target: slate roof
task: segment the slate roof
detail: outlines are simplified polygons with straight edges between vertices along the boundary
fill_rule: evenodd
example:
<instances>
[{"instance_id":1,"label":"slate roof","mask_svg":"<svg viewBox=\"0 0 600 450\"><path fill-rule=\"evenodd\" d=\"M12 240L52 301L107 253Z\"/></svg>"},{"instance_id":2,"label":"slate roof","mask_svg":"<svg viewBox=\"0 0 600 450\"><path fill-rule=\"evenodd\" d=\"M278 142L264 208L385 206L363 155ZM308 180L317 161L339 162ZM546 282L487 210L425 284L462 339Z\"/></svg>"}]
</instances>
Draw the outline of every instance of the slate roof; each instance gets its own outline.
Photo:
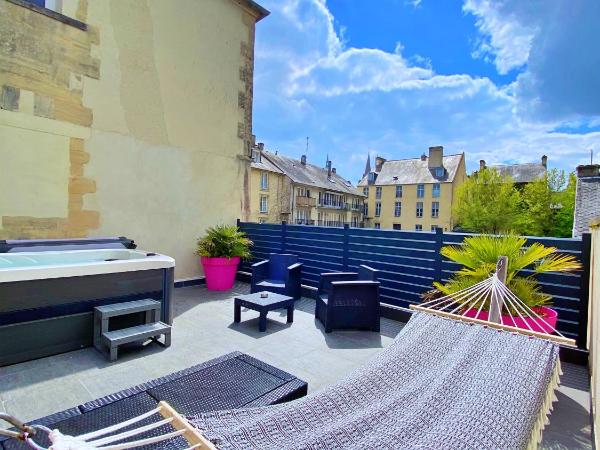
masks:
<instances>
[{"instance_id":1,"label":"slate roof","mask_svg":"<svg viewBox=\"0 0 600 450\"><path fill-rule=\"evenodd\" d=\"M487 166L498 171L501 176L510 176L515 183L529 183L543 177L547 170L545 166L540 163L525 163L523 164L501 165L493 165Z\"/></svg>"},{"instance_id":2,"label":"slate roof","mask_svg":"<svg viewBox=\"0 0 600 450\"><path fill-rule=\"evenodd\" d=\"M364 196L356 187L336 173L331 173L331 179L328 179L327 173L327 169L311 164L302 165L300 161L286 156L266 151L263 151L263 161L268 160L292 180L292 182L309 186L314 186L331 191L355 195Z\"/></svg>"},{"instance_id":3,"label":"slate roof","mask_svg":"<svg viewBox=\"0 0 600 450\"><path fill-rule=\"evenodd\" d=\"M600 216L600 176L593 176L589 177L577 178L573 233L573 237L580 237L585 232L589 232L589 224L591 220Z\"/></svg>"},{"instance_id":4,"label":"slate roof","mask_svg":"<svg viewBox=\"0 0 600 450\"><path fill-rule=\"evenodd\" d=\"M397 160L389 160L385 161L373 185L421 184L447 182L452 182L457 174L463 154L449 155L443 157L443 166L446 170L446 175L442 178L436 178L428 167L428 160L421 160L421 158L417 158ZM360 186L368 186L367 175L357 184Z\"/></svg>"},{"instance_id":5,"label":"slate roof","mask_svg":"<svg viewBox=\"0 0 600 450\"><path fill-rule=\"evenodd\" d=\"M258 169L272 172L282 174L284 173L276 166L270 161L266 158L262 157L260 161L252 161L251 164L251 168L255 168Z\"/></svg>"}]
</instances>

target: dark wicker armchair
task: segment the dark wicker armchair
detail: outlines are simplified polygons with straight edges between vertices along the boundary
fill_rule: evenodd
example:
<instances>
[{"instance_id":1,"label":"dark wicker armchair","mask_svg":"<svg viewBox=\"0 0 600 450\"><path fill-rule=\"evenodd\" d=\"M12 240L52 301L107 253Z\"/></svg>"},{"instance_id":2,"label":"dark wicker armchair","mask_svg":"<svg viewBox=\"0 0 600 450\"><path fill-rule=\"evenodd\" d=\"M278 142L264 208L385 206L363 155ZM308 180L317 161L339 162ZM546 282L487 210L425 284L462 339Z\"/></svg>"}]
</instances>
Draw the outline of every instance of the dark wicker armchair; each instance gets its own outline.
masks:
<instances>
[{"instance_id":1,"label":"dark wicker armchair","mask_svg":"<svg viewBox=\"0 0 600 450\"><path fill-rule=\"evenodd\" d=\"M298 299L301 297L301 272L302 264L297 262L298 258L296 255L288 254L277 254L273 253L269 255L269 259L256 263L251 266L252 271L251 284L251 293L263 291L267 291L289 296Z\"/></svg>"},{"instance_id":2,"label":"dark wicker armchair","mask_svg":"<svg viewBox=\"0 0 600 450\"><path fill-rule=\"evenodd\" d=\"M337 328L350 328L367 329L378 332L380 328L379 283L377 279L378 271L367 266L361 265L358 273L354 272L326 273L321 274L319 285L316 297L315 317L323 323L326 334Z\"/></svg>"}]
</instances>

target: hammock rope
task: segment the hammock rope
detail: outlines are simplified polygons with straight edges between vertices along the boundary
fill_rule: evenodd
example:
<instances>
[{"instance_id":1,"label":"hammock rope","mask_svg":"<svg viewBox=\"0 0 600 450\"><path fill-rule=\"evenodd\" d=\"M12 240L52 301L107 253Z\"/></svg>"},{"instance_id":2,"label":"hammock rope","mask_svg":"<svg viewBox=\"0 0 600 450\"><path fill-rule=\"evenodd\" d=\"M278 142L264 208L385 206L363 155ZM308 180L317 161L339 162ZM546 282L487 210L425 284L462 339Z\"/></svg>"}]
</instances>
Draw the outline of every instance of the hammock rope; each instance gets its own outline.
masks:
<instances>
[{"instance_id":1,"label":"hammock rope","mask_svg":"<svg viewBox=\"0 0 600 450\"><path fill-rule=\"evenodd\" d=\"M499 259L498 270L488 278L469 287L451 294L425 302L419 305L410 305L411 309L466 322L474 323L510 332L524 334L547 340L567 346L576 346L575 340L566 337L537 312L526 304L515 295L502 280L501 264L507 265L506 260L501 263ZM497 320L493 320L493 315L497 315ZM481 313L487 311L487 315Z\"/></svg>"}]
</instances>

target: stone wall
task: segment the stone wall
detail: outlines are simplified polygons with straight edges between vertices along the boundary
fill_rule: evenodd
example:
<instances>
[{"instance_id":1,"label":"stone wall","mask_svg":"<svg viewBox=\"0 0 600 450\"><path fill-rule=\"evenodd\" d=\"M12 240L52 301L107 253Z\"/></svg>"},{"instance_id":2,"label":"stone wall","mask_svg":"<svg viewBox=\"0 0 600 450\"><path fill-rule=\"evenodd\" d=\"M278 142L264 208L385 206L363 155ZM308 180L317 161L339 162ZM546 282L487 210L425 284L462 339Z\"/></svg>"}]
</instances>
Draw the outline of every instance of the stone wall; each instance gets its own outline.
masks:
<instances>
[{"instance_id":1,"label":"stone wall","mask_svg":"<svg viewBox=\"0 0 600 450\"><path fill-rule=\"evenodd\" d=\"M0 0L0 165L0 238L40 238L124 235L136 240L140 248L167 254L177 259L176 278L198 277L200 270L193 252L196 240L209 225L231 223L250 214L248 149L252 143L252 85L256 12L237 0L180 0L173 2L158 0L62 0L63 17L82 21L74 24L33 9L18 0Z\"/></svg>"}]
</instances>

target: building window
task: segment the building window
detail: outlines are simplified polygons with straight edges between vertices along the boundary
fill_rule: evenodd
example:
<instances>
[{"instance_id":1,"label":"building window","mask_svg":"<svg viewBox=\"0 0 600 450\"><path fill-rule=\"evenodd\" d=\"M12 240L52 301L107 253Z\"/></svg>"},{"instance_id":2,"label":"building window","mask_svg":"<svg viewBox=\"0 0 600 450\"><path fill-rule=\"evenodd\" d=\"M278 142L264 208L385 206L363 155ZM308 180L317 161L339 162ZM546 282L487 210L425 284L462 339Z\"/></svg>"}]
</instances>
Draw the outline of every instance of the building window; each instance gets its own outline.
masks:
<instances>
[{"instance_id":1,"label":"building window","mask_svg":"<svg viewBox=\"0 0 600 450\"><path fill-rule=\"evenodd\" d=\"M440 197L440 193L441 187L439 183L435 183L432 187L432 197L434 198L438 198Z\"/></svg>"},{"instance_id":2,"label":"building window","mask_svg":"<svg viewBox=\"0 0 600 450\"><path fill-rule=\"evenodd\" d=\"M396 230L401 230L401 224L399 223L394 223L393 225L393 229Z\"/></svg>"},{"instance_id":3,"label":"building window","mask_svg":"<svg viewBox=\"0 0 600 450\"><path fill-rule=\"evenodd\" d=\"M423 198L425 193L425 188L424 184L418 184L417 187L417 197L419 198Z\"/></svg>"},{"instance_id":4,"label":"building window","mask_svg":"<svg viewBox=\"0 0 600 450\"><path fill-rule=\"evenodd\" d=\"M423 202L417 202L416 205L416 217L421 218L419 217L423 217Z\"/></svg>"},{"instance_id":5,"label":"building window","mask_svg":"<svg viewBox=\"0 0 600 450\"><path fill-rule=\"evenodd\" d=\"M439 202L432 202L431 216L435 218L439 217Z\"/></svg>"},{"instance_id":6,"label":"building window","mask_svg":"<svg viewBox=\"0 0 600 450\"><path fill-rule=\"evenodd\" d=\"M396 190L395 194L396 198L401 198L402 196L402 185L396 185Z\"/></svg>"},{"instance_id":7,"label":"building window","mask_svg":"<svg viewBox=\"0 0 600 450\"><path fill-rule=\"evenodd\" d=\"M379 223L375 223L374 226L375 229L379 229L381 228L381 224Z\"/></svg>"},{"instance_id":8,"label":"building window","mask_svg":"<svg viewBox=\"0 0 600 450\"><path fill-rule=\"evenodd\" d=\"M395 202L394 216L396 217L400 217L401 215L401 202Z\"/></svg>"},{"instance_id":9,"label":"building window","mask_svg":"<svg viewBox=\"0 0 600 450\"><path fill-rule=\"evenodd\" d=\"M268 211L268 196L264 195L261 195L260 198L260 213L267 213Z\"/></svg>"},{"instance_id":10,"label":"building window","mask_svg":"<svg viewBox=\"0 0 600 450\"><path fill-rule=\"evenodd\" d=\"M444 177L445 173L445 171L444 167L436 167L435 170L435 176L436 178L440 178Z\"/></svg>"},{"instance_id":11,"label":"building window","mask_svg":"<svg viewBox=\"0 0 600 450\"><path fill-rule=\"evenodd\" d=\"M420 224L416 224L415 227L415 231L422 231L422 225Z\"/></svg>"},{"instance_id":12,"label":"building window","mask_svg":"<svg viewBox=\"0 0 600 450\"><path fill-rule=\"evenodd\" d=\"M369 187L364 187L363 190L363 194L368 197L369 193Z\"/></svg>"},{"instance_id":13,"label":"building window","mask_svg":"<svg viewBox=\"0 0 600 450\"><path fill-rule=\"evenodd\" d=\"M377 202L375 205L375 216L378 217L381 215L381 202Z\"/></svg>"},{"instance_id":14,"label":"building window","mask_svg":"<svg viewBox=\"0 0 600 450\"><path fill-rule=\"evenodd\" d=\"M268 174L266 173L262 173L261 176L261 189L264 190L268 189Z\"/></svg>"},{"instance_id":15,"label":"building window","mask_svg":"<svg viewBox=\"0 0 600 450\"><path fill-rule=\"evenodd\" d=\"M382 193L382 187L376 187L376 199L381 199Z\"/></svg>"},{"instance_id":16,"label":"building window","mask_svg":"<svg viewBox=\"0 0 600 450\"><path fill-rule=\"evenodd\" d=\"M436 231L439 227L436 225L432 225L431 227L431 231L433 232L437 232Z\"/></svg>"},{"instance_id":17,"label":"building window","mask_svg":"<svg viewBox=\"0 0 600 450\"><path fill-rule=\"evenodd\" d=\"M369 214L369 206L366 202L365 204L365 211L364 213L366 218Z\"/></svg>"}]
</instances>

